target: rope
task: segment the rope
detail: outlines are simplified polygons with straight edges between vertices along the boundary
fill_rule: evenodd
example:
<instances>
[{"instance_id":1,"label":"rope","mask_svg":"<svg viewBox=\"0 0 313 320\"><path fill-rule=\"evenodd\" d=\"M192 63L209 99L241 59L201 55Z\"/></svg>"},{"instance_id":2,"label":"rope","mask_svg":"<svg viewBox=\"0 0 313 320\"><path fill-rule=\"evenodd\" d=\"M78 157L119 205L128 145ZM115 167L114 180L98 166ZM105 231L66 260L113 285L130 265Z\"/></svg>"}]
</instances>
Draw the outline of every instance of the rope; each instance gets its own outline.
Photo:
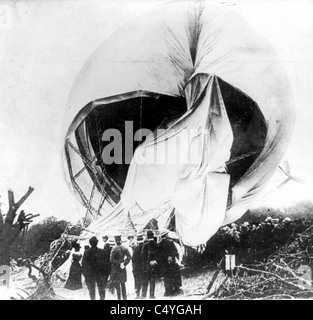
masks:
<instances>
[{"instance_id":1,"label":"rope","mask_svg":"<svg viewBox=\"0 0 313 320\"><path fill-rule=\"evenodd\" d=\"M226 162L226 165L230 164L237 161L241 160L257 153L258 152L256 152L252 151L254 152L249 152L236 157L233 159Z\"/></svg>"},{"instance_id":2,"label":"rope","mask_svg":"<svg viewBox=\"0 0 313 320\"><path fill-rule=\"evenodd\" d=\"M95 218L91 210L92 206L91 204L93 199L95 187L95 183L94 182L92 189L88 203L88 205L84 221L84 223L83 227L86 227L88 224L88 219L89 217L87 216L91 216L91 218Z\"/></svg>"},{"instance_id":3,"label":"rope","mask_svg":"<svg viewBox=\"0 0 313 320\"><path fill-rule=\"evenodd\" d=\"M59 239L53 241L50 245L50 249L48 253L45 257L43 261L41 263L41 268L44 273L48 276L49 275L53 272L52 267L52 263L56 257L66 241L67 241L66 236L69 232L72 227L73 227L72 223L68 222L63 233L62 234Z\"/></svg>"}]
</instances>

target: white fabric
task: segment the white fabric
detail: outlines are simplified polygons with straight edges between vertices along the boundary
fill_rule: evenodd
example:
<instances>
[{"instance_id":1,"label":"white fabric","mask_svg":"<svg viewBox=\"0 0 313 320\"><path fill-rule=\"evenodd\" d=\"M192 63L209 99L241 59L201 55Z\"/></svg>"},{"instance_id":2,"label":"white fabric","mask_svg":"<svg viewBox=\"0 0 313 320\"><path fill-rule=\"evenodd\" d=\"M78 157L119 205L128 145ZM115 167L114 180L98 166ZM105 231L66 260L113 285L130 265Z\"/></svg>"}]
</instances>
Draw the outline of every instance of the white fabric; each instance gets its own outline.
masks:
<instances>
[{"instance_id":1,"label":"white fabric","mask_svg":"<svg viewBox=\"0 0 313 320\"><path fill-rule=\"evenodd\" d=\"M184 244L193 245L205 242L210 236L214 234L223 221L226 210L227 197L229 184L229 176L225 171L224 166L230 155L230 150L233 140L232 132L223 101L219 94L219 88L216 78L211 76L205 89L206 93L200 104L192 109L152 142L142 144L136 151L129 169L122 196L123 204L130 207L136 202L144 210L148 210L170 198L172 205L175 209L177 231L183 238ZM167 160L174 164L166 164Z\"/></svg>"},{"instance_id":2,"label":"white fabric","mask_svg":"<svg viewBox=\"0 0 313 320\"><path fill-rule=\"evenodd\" d=\"M125 99L133 91L138 97L148 92L180 97L185 96L189 111L171 127L174 131L168 131L154 141L139 148L136 152L136 157L131 165L122 197L123 202L111 211L103 211L102 225L113 225L124 219L128 213L128 208L137 202L145 210L164 201L170 201L175 208L178 230L185 244L201 244L213 234L219 226L237 220L258 198L262 189L272 176L281 160L289 141L294 121L293 99L290 86L276 54L268 42L250 27L237 13L200 1L170 2L137 19L128 23L103 43L88 61L76 79L70 96L67 114L65 119L66 139L70 137L81 122L96 105ZM244 175L232 189L233 200L231 206L225 210L229 178L222 168L229 155L231 139L228 122L220 95L215 75L243 92L254 100L258 105L265 118L268 131L263 151ZM199 162L194 166L172 165L138 165L143 156L138 152L144 149L146 153L145 158L151 158L154 148L161 150L164 143L162 138L167 137L171 140L183 134L184 128L195 128L203 124L211 130L209 136L200 133L191 137L181 150L184 156L195 142L201 140L206 147L203 153L197 153Z\"/></svg>"}]
</instances>

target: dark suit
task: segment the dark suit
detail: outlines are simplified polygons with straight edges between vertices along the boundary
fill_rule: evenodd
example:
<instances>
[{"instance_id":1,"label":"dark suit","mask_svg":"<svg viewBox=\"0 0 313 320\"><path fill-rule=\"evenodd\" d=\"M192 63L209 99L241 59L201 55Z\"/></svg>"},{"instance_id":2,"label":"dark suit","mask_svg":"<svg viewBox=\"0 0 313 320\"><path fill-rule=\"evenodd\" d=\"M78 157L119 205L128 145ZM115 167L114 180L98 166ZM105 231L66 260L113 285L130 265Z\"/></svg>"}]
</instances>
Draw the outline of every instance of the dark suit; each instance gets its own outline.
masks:
<instances>
[{"instance_id":1,"label":"dark suit","mask_svg":"<svg viewBox=\"0 0 313 320\"><path fill-rule=\"evenodd\" d=\"M107 268L106 262L106 258L104 250L96 247L91 247L85 251L82 261L82 272L85 278L87 287L89 291L90 299L95 301L95 287L97 283L100 299L101 300L105 300L105 289L109 272Z\"/></svg>"},{"instance_id":2,"label":"dark suit","mask_svg":"<svg viewBox=\"0 0 313 320\"><path fill-rule=\"evenodd\" d=\"M150 298L154 298L155 290L155 283L158 273L158 253L159 255L158 248L158 244L152 239L145 243L144 243L141 254L142 264L143 279L142 288L142 297L146 297L147 292L148 284L150 285Z\"/></svg>"},{"instance_id":3,"label":"dark suit","mask_svg":"<svg viewBox=\"0 0 313 320\"><path fill-rule=\"evenodd\" d=\"M111 278L117 292L117 297L119 301L121 298L121 291L122 293L123 299L126 300L127 299L125 282L127 281L126 267L128 263L129 263L131 259L131 255L128 249L122 245L120 244L115 246L114 246L111 251L110 258L112 268L111 271ZM125 266L122 270L121 265L122 264Z\"/></svg>"},{"instance_id":4,"label":"dark suit","mask_svg":"<svg viewBox=\"0 0 313 320\"><path fill-rule=\"evenodd\" d=\"M142 266L141 251L142 253L143 242L139 243L138 243L133 250L132 264L133 268L133 272L135 285L135 289L137 297L139 297L142 286L143 277Z\"/></svg>"},{"instance_id":5,"label":"dark suit","mask_svg":"<svg viewBox=\"0 0 313 320\"><path fill-rule=\"evenodd\" d=\"M179 290L182 284L180 270L178 265L176 262L175 258L178 258L179 256L177 249L174 243L171 239L163 238L159 244L160 256L161 271L163 278L164 276L165 295L173 295L179 292Z\"/></svg>"},{"instance_id":6,"label":"dark suit","mask_svg":"<svg viewBox=\"0 0 313 320\"><path fill-rule=\"evenodd\" d=\"M105 272L109 275L111 272L111 267L110 256L112 248L107 242L104 246L103 251L104 249L104 266L106 271L108 272Z\"/></svg>"}]
</instances>

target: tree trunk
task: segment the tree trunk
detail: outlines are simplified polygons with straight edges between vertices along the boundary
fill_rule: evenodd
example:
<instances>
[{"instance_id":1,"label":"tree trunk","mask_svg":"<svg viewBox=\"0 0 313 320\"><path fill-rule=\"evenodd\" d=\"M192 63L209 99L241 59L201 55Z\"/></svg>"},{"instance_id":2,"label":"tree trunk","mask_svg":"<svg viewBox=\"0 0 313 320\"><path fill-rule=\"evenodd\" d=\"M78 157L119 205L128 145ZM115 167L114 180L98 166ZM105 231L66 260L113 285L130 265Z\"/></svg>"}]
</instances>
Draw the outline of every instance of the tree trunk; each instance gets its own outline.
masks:
<instances>
[{"instance_id":1,"label":"tree trunk","mask_svg":"<svg viewBox=\"0 0 313 320\"><path fill-rule=\"evenodd\" d=\"M24 225L19 222L14 223L14 220L17 215L17 211L19 208L21 206L34 190L31 186L25 194L18 202L15 202L14 197L14 192L11 190L8 191L9 209L7 214L5 218L3 216L0 209L0 266L5 265L10 265L10 246L16 239L22 229ZM25 218L22 222L28 222L33 217L32 213L29 218Z\"/></svg>"},{"instance_id":2,"label":"tree trunk","mask_svg":"<svg viewBox=\"0 0 313 320\"><path fill-rule=\"evenodd\" d=\"M0 229L1 227L0 234L0 266L5 265L10 265L10 232L11 226L7 224L3 223L5 224L1 224Z\"/></svg>"},{"instance_id":3,"label":"tree trunk","mask_svg":"<svg viewBox=\"0 0 313 320\"><path fill-rule=\"evenodd\" d=\"M8 241L0 240L0 266L7 265L9 266L10 264L10 245L6 242Z\"/></svg>"}]
</instances>

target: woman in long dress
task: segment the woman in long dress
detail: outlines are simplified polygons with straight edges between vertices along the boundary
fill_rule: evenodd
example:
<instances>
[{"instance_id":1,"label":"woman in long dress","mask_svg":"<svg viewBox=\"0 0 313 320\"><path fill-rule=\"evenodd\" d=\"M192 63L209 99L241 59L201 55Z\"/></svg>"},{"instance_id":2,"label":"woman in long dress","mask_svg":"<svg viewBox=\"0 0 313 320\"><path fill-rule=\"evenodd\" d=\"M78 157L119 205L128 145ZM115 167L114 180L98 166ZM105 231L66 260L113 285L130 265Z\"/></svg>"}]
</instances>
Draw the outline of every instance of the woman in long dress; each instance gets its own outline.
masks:
<instances>
[{"instance_id":1,"label":"woman in long dress","mask_svg":"<svg viewBox=\"0 0 313 320\"><path fill-rule=\"evenodd\" d=\"M70 269L69 276L65 286L66 289L75 290L82 288L82 275L81 266L80 262L82 258L82 255L79 251L81 247L78 243L73 243L72 246L75 250L75 251L72 255L72 263Z\"/></svg>"}]
</instances>

